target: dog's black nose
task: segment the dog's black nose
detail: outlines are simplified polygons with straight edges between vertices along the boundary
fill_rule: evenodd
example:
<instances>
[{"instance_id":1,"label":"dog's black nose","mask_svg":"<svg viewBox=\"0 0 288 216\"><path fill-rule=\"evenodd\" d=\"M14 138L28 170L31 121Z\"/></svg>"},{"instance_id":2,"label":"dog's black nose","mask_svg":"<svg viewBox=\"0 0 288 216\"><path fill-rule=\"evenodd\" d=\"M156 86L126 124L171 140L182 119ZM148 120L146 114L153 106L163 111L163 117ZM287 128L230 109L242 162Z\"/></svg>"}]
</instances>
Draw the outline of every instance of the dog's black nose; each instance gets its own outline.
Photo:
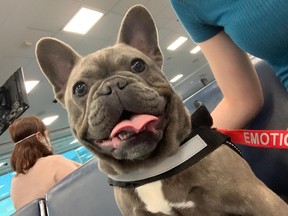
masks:
<instances>
[{"instance_id":1,"label":"dog's black nose","mask_svg":"<svg viewBox=\"0 0 288 216\"><path fill-rule=\"evenodd\" d=\"M122 79L116 78L117 79L110 80L104 83L101 88L100 91L101 94L104 95L108 95L112 93L114 89L116 90L120 90L124 89L127 85L127 82L126 81Z\"/></svg>"}]
</instances>

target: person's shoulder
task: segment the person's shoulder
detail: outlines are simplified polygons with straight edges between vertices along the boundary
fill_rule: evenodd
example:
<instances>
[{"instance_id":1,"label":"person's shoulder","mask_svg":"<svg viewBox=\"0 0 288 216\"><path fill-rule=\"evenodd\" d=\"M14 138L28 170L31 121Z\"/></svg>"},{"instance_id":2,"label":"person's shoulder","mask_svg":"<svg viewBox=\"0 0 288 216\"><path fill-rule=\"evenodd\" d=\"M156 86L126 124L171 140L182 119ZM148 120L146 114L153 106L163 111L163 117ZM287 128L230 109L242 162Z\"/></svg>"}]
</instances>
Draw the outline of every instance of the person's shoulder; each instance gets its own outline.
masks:
<instances>
[{"instance_id":1,"label":"person's shoulder","mask_svg":"<svg viewBox=\"0 0 288 216\"><path fill-rule=\"evenodd\" d=\"M51 156L47 156L40 159L42 163L46 164L47 165L53 165L51 166L59 164L67 163L70 161L63 156L61 155L49 155Z\"/></svg>"},{"instance_id":2,"label":"person's shoulder","mask_svg":"<svg viewBox=\"0 0 288 216\"><path fill-rule=\"evenodd\" d=\"M82 165L81 164L72 160L68 159L61 155L53 155L46 157L49 158L47 159L55 163L62 164L64 164L76 166L78 167Z\"/></svg>"},{"instance_id":3,"label":"person's shoulder","mask_svg":"<svg viewBox=\"0 0 288 216\"><path fill-rule=\"evenodd\" d=\"M46 167L47 166L54 167L54 169L60 169L66 167L66 169L71 168L71 169L75 169L81 166L81 164L69 159L68 159L61 155L51 155L44 158L41 158L42 162L43 165L44 163Z\"/></svg>"},{"instance_id":4,"label":"person's shoulder","mask_svg":"<svg viewBox=\"0 0 288 216\"><path fill-rule=\"evenodd\" d=\"M42 160L45 161L43 160L48 161L53 161L66 160L66 158L64 156L60 155L49 155L51 156L47 156L43 158L40 159Z\"/></svg>"}]
</instances>

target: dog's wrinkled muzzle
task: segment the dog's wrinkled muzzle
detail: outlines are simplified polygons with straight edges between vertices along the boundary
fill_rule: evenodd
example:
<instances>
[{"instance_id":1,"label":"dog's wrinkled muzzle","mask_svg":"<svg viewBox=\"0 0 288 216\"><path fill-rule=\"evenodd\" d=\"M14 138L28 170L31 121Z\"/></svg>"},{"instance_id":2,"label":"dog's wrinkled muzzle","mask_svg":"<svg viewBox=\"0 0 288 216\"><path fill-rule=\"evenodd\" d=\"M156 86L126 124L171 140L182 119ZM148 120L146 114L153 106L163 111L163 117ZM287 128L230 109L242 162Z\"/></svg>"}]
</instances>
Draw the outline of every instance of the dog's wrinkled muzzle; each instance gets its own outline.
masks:
<instances>
[{"instance_id":1,"label":"dog's wrinkled muzzle","mask_svg":"<svg viewBox=\"0 0 288 216\"><path fill-rule=\"evenodd\" d=\"M154 142L159 142L159 134L158 129L161 124L161 116L163 115L165 108L165 101L164 97L159 95L157 91L138 81L132 78L127 78L125 79L118 76L116 78L110 79L99 87L93 96L96 99L92 101L89 110L91 110L88 117L88 132L89 140L93 140L93 143L101 148L105 151L110 153L112 152L123 155L133 155L130 151L141 151L137 155L147 154L148 151L155 148Z\"/></svg>"}]
</instances>

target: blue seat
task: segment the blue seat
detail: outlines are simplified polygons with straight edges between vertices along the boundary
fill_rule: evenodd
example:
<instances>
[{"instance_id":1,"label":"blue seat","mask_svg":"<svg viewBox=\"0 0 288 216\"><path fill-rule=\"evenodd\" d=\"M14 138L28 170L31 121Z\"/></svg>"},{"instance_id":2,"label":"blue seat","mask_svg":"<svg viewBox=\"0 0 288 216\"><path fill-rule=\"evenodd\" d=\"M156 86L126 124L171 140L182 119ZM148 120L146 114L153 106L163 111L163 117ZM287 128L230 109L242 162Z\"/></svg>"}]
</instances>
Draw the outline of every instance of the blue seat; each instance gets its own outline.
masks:
<instances>
[{"instance_id":1,"label":"blue seat","mask_svg":"<svg viewBox=\"0 0 288 216\"><path fill-rule=\"evenodd\" d=\"M107 181L107 177L103 173L99 171L96 158L93 159L84 164L79 168L67 176L60 182L50 189L46 195L47 208L49 216L81 216L79 215L88 216L93 216L97 215L102 216L120 216L121 214L116 204L114 197L113 187L109 186Z\"/></svg>"},{"instance_id":2,"label":"blue seat","mask_svg":"<svg viewBox=\"0 0 288 216\"><path fill-rule=\"evenodd\" d=\"M39 198L27 204L21 208L16 211L12 216L46 216L48 215L46 209L46 203L44 198Z\"/></svg>"},{"instance_id":3,"label":"blue seat","mask_svg":"<svg viewBox=\"0 0 288 216\"><path fill-rule=\"evenodd\" d=\"M263 61L259 61L254 65L259 77L263 91L265 100L263 110L244 128L249 129L265 129L269 130L273 129L286 130L288 127L288 94L276 76L274 71L268 64ZM288 201L288 186L287 182L288 170L288 150L268 149L238 145L244 157L250 165L256 176L262 180L268 187ZM215 81L214 81L185 100L184 103L191 112L196 111L193 105L194 101L199 100L206 106L209 111L213 110L223 97L220 89Z\"/></svg>"}]
</instances>

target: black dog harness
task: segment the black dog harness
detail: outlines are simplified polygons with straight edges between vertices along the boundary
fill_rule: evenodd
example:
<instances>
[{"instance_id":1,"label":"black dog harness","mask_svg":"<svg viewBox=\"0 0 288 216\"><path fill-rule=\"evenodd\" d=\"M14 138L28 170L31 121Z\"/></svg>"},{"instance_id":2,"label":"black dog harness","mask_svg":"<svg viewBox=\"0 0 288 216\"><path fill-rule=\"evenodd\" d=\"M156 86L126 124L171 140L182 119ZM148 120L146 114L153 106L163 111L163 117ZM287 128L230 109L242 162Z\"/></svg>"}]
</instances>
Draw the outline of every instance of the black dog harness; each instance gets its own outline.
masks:
<instances>
[{"instance_id":1,"label":"black dog harness","mask_svg":"<svg viewBox=\"0 0 288 216\"><path fill-rule=\"evenodd\" d=\"M111 186L134 188L149 183L169 177L181 172L182 171L195 164L223 144L227 145L241 155L240 151L235 145L230 142L230 138L214 129L211 129L213 122L212 118L209 112L205 106L201 104L196 104L197 110L191 115L192 129L191 134L184 140L176 153L164 159L159 163L154 166L147 169L139 170L127 174L108 176L108 181Z\"/></svg>"}]
</instances>

